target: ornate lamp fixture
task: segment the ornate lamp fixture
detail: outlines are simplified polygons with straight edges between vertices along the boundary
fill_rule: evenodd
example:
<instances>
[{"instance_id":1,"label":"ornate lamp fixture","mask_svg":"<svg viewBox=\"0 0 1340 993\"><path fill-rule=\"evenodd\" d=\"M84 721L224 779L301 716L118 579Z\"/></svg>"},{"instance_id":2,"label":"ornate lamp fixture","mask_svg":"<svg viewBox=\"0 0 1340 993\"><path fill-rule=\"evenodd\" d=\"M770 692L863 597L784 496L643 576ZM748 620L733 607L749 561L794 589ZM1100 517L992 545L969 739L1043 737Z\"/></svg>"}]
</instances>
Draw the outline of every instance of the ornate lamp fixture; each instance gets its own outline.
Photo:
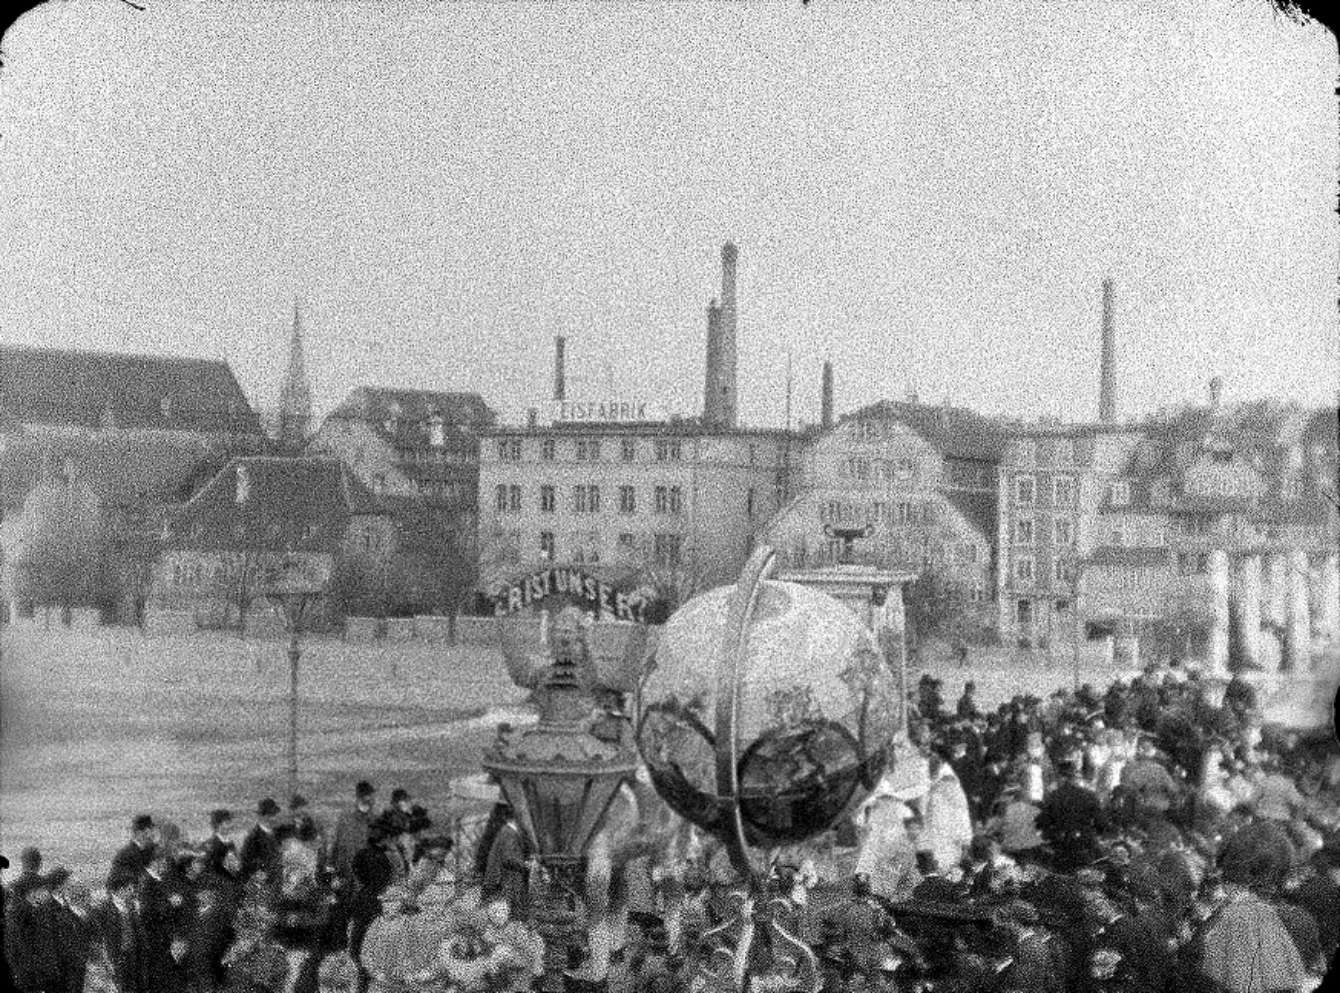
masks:
<instances>
[{"instance_id":1,"label":"ornate lamp fixture","mask_svg":"<svg viewBox=\"0 0 1340 993\"><path fill-rule=\"evenodd\" d=\"M529 729L512 733L500 726L498 740L484 752L483 768L495 777L546 873L547 882L536 910L536 924L546 942L546 974L541 981L543 990L562 991L568 946L578 943L579 901L587 850L621 784L633 778L638 762L628 721L613 718L598 706L596 694L604 683L593 660L581 610L568 606L557 613L548 635L552 661L538 673L534 656L509 627L503 641L511 676L518 685L536 688L540 712L539 722ZM635 635L624 641L625 660L640 662L640 641Z\"/></svg>"},{"instance_id":2,"label":"ornate lamp fixture","mask_svg":"<svg viewBox=\"0 0 1340 993\"><path fill-rule=\"evenodd\" d=\"M818 991L820 977L813 951L785 925L787 915L751 850L799 843L827 829L869 794L890 761L897 722L892 676L867 626L848 607L813 588L769 579L776 562L774 550L761 546L747 563L737 584L695 597L669 617L642 686L638 708L637 741L655 788L676 813L723 841L749 892L735 923L718 931L721 946L703 954L698 971L710 988L744 991L761 979L773 990Z\"/></svg>"}]
</instances>

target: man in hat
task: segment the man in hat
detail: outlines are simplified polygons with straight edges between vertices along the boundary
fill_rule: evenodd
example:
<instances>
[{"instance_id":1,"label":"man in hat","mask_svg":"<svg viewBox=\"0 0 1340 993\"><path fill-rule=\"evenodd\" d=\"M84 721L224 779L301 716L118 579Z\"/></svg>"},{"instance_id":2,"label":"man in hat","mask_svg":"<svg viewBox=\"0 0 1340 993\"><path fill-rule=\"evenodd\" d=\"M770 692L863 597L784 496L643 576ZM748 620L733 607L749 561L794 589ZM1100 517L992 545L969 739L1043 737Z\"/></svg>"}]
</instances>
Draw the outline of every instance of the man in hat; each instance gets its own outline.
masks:
<instances>
[{"instance_id":1,"label":"man in hat","mask_svg":"<svg viewBox=\"0 0 1340 993\"><path fill-rule=\"evenodd\" d=\"M353 880L353 858L366 845L369 827L374 818L373 811L375 788L366 780L356 783L353 807L342 811L337 819L330 847L330 861L334 869L337 881L345 887Z\"/></svg>"},{"instance_id":2,"label":"man in hat","mask_svg":"<svg viewBox=\"0 0 1340 993\"><path fill-rule=\"evenodd\" d=\"M366 844L353 858L353 877L356 884L349 905L348 953L356 968L355 993L367 993L371 978L362 961L363 942L371 925L381 914L381 897L394 881L405 873L399 851L400 837L408 832L409 818L398 811L388 810L369 825Z\"/></svg>"},{"instance_id":3,"label":"man in hat","mask_svg":"<svg viewBox=\"0 0 1340 993\"><path fill-rule=\"evenodd\" d=\"M240 873L241 863L233 837L233 817L230 810L222 808L211 811L209 820L211 832L203 847L209 873L218 881L236 881Z\"/></svg>"},{"instance_id":4,"label":"man in hat","mask_svg":"<svg viewBox=\"0 0 1340 993\"><path fill-rule=\"evenodd\" d=\"M93 930L89 918L89 903L87 891L70 885L70 872L61 866L50 874L54 922L61 962L61 993L83 993L93 941Z\"/></svg>"},{"instance_id":5,"label":"man in hat","mask_svg":"<svg viewBox=\"0 0 1340 993\"><path fill-rule=\"evenodd\" d=\"M957 703L956 712L958 718L970 721L975 720L982 716L975 697L975 681L969 680L964 683L963 693Z\"/></svg>"},{"instance_id":6,"label":"man in hat","mask_svg":"<svg viewBox=\"0 0 1340 993\"><path fill-rule=\"evenodd\" d=\"M281 843L289 837L298 837L303 840L309 842L320 837L321 832L311 811L308 800L300 794L294 794L290 799L287 819L278 827L276 834ZM324 851L324 841L319 846Z\"/></svg>"},{"instance_id":7,"label":"man in hat","mask_svg":"<svg viewBox=\"0 0 1340 993\"><path fill-rule=\"evenodd\" d=\"M186 980L184 962L187 948L190 908L175 880L171 876L173 870L171 856L164 850L158 850L139 880L136 901L142 933L141 961L147 989L153 992L184 989Z\"/></svg>"},{"instance_id":8,"label":"man in hat","mask_svg":"<svg viewBox=\"0 0 1340 993\"><path fill-rule=\"evenodd\" d=\"M411 815L414 807L411 795L404 788L396 788L391 794L389 810L394 810L407 815Z\"/></svg>"},{"instance_id":9,"label":"man in hat","mask_svg":"<svg viewBox=\"0 0 1340 993\"><path fill-rule=\"evenodd\" d=\"M20 874L7 886L8 896L16 899L21 898L29 888L41 881L42 855L38 849L30 846L23 849L20 854Z\"/></svg>"},{"instance_id":10,"label":"man in hat","mask_svg":"<svg viewBox=\"0 0 1340 993\"><path fill-rule=\"evenodd\" d=\"M127 873L137 877L146 871L156 849L156 827L152 817L148 814L140 814L133 819L131 825L131 838L114 856L108 878Z\"/></svg>"},{"instance_id":11,"label":"man in hat","mask_svg":"<svg viewBox=\"0 0 1340 993\"><path fill-rule=\"evenodd\" d=\"M514 917L526 917L529 910L529 880L527 844L510 806L508 806L500 827L493 838L487 854L482 883L485 890L502 894L507 898Z\"/></svg>"},{"instance_id":12,"label":"man in hat","mask_svg":"<svg viewBox=\"0 0 1340 993\"><path fill-rule=\"evenodd\" d=\"M269 796L259 801L257 808L257 823L246 835L240 853L240 879L244 882L263 872L267 880L274 880L279 862L280 842L277 832L281 811L276 801Z\"/></svg>"},{"instance_id":13,"label":"man in hat","mask_svg":"<svg viewBox=\"0 0 1340 993\"><path fill-rule=\"evenodd\" d=\"M90 919L97 941L105 951L111 974L119 993L144 993L141 956L143 945L143 938L135 896L138 885L138 876L124 872L111 874L107 881L108 898L93 909Z\"/></svg>"},{"instance_id":14,"label":"man in hat","mask_svg":"<svg viewBox=\"0 0 1340 993\"><path fill-rule=\"evenodd\" d=\"M25 880L23 891L8 902L4 924L4 952L12 973L13 988L20 993L44 993L62 989L62 960L56 910L53 902L51 877L36 874Z\"/></svg>"}]
</instances>

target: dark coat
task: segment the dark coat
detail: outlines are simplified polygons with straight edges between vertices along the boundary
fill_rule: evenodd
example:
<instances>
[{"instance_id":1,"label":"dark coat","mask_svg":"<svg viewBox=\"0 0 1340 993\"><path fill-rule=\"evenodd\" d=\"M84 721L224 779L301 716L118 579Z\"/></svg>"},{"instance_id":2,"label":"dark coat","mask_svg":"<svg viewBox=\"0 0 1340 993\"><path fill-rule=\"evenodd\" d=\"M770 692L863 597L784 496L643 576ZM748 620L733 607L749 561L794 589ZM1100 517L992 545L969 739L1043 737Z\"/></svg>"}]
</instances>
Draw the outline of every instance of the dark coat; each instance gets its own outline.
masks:
<instances>
[{"instance_id":1,"label":"dark coat","mask_svg":"<svg viewBox=\"0 0 1340 993\"><path fill-rule=\"evenodd\" d=\"M108 878L110 883L113 877L122 876L137 879L147 870L153 858L155 846L141 848L132 841L119 849L113 858Z\"/></svg>"},{"instance_id":2,"label":"dark coat","mask_svg":"<svg viewBox=\"0 0 1340 993\"><path fill-rule=\"evenodd\" d=\"M175 881L165 876L160 880L147 872L140 884L137 897L142 940L140 962L145 993L174 993L185 986L185 967L172 954L172 943L177 940L189 941L191 926L191 908Z\"/></svg>"},{"instance_id":3,"label":"dark coat","mask_svg":"<svg viewBox=\"0 0 1340 993\"><path fill-rule=\"evenodd\" d=\"M337 820L331 843L330 859L337 878L346 881L353 880L353 861L357 854L366 845L370 826L374 816L371 811L364 812L354 808L341 813Z\"/></svg>"},{"instance_id":4,"label":"dark coat","mask_svg":"<svg viewBox=\"0 0 1340 993\"><path fill-rule=\"evenodd\" d=\"M77 912L66 904L57 903L53 905L56 930L59 943L58 948L62 964L62 989L67 993L84 993L87 970L95 940L94 928L88 917Z\"/></svg>"},{"instance_id":5,"label":"dark coat","mask_svg":"<svg viewBox=\"0 0 1340 993\"><path fill-rule=\"evenodd\" d=\"M1065 781L1058 786L1043 800L1036 823L1039 831L1050 846L1056 856L1059 869L1071 870L1089 863L1097 854L1097 841L1099 833L1106 828L1106 819L1101 803L1092 791L1072 781Z\"/></svg>"},{"instance_id":6,"label":"dark coat","mask_svg":"<svg viewBox=\"0 0 1340 993\"><path fill-rule=\"evenodd\" d=\"M366 844L354 857L352 866L356 887L350 902L350 913L353 918L370 919L379 915L381 911L380 898L397 876L396 866L390 855L378 844Z\"/></svg>"},{"instance_id":7,"label":"dark coat","mask_svg":"<svg viewBox=\"0 0 1340 993\"><path fill-rule=\"evenodd\" d=\"M279 864L280 840L274 832L267 831L257 824L246 835L240 853L241 870L240 877L243 881L248 880L259 872L265 872L272 881L277 874Z\"/></svg>"},{"instance_id":8,"label":"dark coat","mask_svg":"<svg viewBox=\"0 0 1340 993\"><path fill-rule=\"evenodd\" d=\"M89 919L94 935L105 951L111 967L111 972L120 993L143 993L141 957L143 942L138 916L133 907L122 910L113 901L109 900L93 909Z\"/></svg>"},{"instance_id":9,"label":"dark coat","mask_svg":"<svg viewBox=\"0 0 1340 993\"><path fill-rule=\"evenodd\" d=\"M13 976L14 988L18 990L49 991L62 989L62 958L59 945L59 934L55 903L51 902L37 907L25 899L12 898L8 903L4 925L4 951Z\"/></svg>"}]
</instances>

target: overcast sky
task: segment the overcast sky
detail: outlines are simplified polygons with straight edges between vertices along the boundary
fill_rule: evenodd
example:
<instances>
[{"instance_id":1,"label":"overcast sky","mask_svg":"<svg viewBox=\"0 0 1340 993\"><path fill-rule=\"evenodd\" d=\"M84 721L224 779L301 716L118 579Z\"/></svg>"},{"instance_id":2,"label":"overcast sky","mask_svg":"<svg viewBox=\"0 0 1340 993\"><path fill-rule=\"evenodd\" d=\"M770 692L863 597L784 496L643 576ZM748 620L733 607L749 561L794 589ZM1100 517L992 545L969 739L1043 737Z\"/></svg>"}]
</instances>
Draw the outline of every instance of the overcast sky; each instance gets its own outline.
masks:
<instances>
[{"instance_id":1,"label":"overcast sky","mask_svg":"<svg viewBox=\"0 0 1340 993\"><path fill-rule=\"evenodd\" d=\"M269 409L277 396L295 295L303 301L309 372L320 411L360 383L476 390L508 416L549 397L552 336L568 335L570 393L640 397L689 414L701 407L706 302L718 292L720 243L739 244L740 416L752 424L782 423L788 351L794 355L796 417L817 418L820 361L834 359L839 411L918 388L922 398L1023 416L1095 417L1101 278L1117 280L1120 410L1126 415L1205 395L1208 377L1222 373L1230 396L1280 395L1311 403L1332 402L1340 375L1337 335L1337 51L1327 31L1278 18L1265 0L954 2L699 4L147 3L144 13L114 0L85 0L39 7L6 34L0 84L0 341L228 358L256 406Z\"/></svg>"}]
</instances>

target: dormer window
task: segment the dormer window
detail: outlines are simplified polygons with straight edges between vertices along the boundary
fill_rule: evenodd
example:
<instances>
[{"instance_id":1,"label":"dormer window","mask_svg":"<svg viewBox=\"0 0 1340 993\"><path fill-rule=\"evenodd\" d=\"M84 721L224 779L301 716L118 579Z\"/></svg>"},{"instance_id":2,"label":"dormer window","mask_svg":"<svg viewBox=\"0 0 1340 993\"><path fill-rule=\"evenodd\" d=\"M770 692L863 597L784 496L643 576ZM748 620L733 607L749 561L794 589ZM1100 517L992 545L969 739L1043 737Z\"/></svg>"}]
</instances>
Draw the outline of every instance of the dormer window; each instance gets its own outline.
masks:
<instances>
[{"instance_id":1,"label":"dormer window","mask_svg":"<svg viewBox=\"0 0 1340 993\"><path fill-rule=\"evenodd\" d=\"M1233 454L1231 450L1219 449L1211 452L1211 458L1214 463L1219 464L1228 464L1232 462L1233 458Z\"/></svg>"},{"instance_id":2,"label":"dormer window","mask_svg":"<svg viewBox=\"0 0 1340 993\"><path fill-rule=\"evenodd\" d=\"M1124 507L1129 505L1131 499L1130 490L1130 485L1128 481L1118 481L1110 484L1108 494L1110 503L1116 507Z\"/></svg>"}]
</instances>

